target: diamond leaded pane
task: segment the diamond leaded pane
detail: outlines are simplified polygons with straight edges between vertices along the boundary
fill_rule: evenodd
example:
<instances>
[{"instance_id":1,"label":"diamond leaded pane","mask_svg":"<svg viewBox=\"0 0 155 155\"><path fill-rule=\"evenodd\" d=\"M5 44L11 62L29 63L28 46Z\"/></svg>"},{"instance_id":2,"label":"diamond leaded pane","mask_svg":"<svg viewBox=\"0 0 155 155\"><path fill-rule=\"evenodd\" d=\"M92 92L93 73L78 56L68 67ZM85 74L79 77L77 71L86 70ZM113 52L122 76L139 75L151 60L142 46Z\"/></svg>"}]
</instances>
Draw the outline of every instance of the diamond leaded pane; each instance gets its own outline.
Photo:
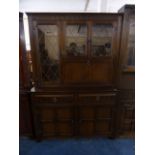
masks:
<instances>
[{"instance_id":1,"label":"diamond leaded pane","mask_svg":"<svg viewBox=\"0 0 155 155\"><path fill-rule=\"evenodd\" d=\"M92 28L92 56L106 56L111 55L111 49L112 41L113 29L112 25L98 24L94 24Z\"/></svg>"},{"instance_id":2,"label":"diamond leaded pane","mask_svg":"<svg viewBox=\"0 0 155 155\"><path fill-rule=\"evenodd\" d=\"M72 56L82 56L86 54L86 48L87 32L87 28L86 24L77 24L75 25L67 25L66 28L66 36L65 40L66 38L65 47L65 53L63 53L63 55Z\"/></svg>"},{"instance_id":3,"label":"diamond leaded pane","mask_svg":"<svg viewBox=\"0 0 155 155\"><path fill-rule=\"evenodd\" d=\"M58 35L58 27L55 25L39 25L38 28L38 33L39 47L40 59L41 65L42 79L45 81L51 81L55 82L59 80L59 52Z\"/></svg>"}]
</instances>

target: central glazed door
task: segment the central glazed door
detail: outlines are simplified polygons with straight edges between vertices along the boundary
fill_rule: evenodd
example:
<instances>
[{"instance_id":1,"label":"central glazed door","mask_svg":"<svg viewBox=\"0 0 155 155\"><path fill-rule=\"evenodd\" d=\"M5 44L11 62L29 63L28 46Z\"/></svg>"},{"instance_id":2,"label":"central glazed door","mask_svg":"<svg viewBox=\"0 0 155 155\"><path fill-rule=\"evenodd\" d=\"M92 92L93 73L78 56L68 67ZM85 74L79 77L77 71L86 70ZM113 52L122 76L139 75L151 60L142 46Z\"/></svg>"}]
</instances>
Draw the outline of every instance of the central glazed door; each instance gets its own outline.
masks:
<instances>
[{"instance_id":1,"label":"central glazed door","mask_svg":"<svg viewBox=\"0 0 155 155\"><path fill-rule=\"evenodd\" d=\"M63 81L66 85L67 82L69 84L88 83L89 79L88 54L88 42L89 30L88 23L85 21L76 21L72 22L70 21L66 21L64 24L64 37L62 57L62 73Z\"/></svg>"}]
</instances>

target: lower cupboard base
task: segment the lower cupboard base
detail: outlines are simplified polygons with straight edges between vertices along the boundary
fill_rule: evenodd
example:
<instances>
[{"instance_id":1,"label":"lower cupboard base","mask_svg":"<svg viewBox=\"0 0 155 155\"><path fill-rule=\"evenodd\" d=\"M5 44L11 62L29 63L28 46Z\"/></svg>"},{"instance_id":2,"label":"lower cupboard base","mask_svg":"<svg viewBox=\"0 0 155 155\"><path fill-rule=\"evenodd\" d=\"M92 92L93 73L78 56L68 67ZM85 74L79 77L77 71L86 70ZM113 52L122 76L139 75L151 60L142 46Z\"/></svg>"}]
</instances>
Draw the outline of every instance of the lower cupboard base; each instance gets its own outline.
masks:
<instances>
[{"instance_id":1,"label":"lower cupboard base","mask_svg":"<svg viewBox=\"0 0 155 155\"><path fill-rule=\"evenodd\" d=\"M116 124L117 118L117 111L116 92L111 91L111 92L107 91L107 92L85 92L65 93L56 93L50 92L38 93L36 92L31 94L32 107L33 113L33 117L35 136L36 139L39 140L50 138L83 138L102 137L106 137L115 138L117 134L117 128Z\"/></svg>"}]
</instances>

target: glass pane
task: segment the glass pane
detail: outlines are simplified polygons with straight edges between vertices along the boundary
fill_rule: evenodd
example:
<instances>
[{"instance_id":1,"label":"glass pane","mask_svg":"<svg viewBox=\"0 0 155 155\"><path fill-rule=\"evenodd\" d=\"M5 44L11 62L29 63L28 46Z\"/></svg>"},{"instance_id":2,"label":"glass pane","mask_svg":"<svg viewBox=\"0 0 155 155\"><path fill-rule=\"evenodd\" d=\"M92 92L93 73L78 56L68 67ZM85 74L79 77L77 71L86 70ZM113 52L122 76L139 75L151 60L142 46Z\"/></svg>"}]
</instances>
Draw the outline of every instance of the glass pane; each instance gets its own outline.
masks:
<instances>
[{"instance_id":1,"label":"glass pane","mask_svg":"<svg viewBox=\"0 0 155 155\"><path fill-rule=\"evenodd\" d=\"M55 81L59 80L59 51L58 34L58 27L55 25L39 25L38 28L38 35L39 47L40 57L41 65L42 75L42 79L45 81Z\"/></svg>"},{"instance_id":2,"label":"glass pane","mask_svg":"<svg viewBox=\"0 0 155 155\"><path fill-rule=\"evenodd\" d=\"M129 31L128 46L128 56L127 65L130 66L134 66L135 64L135 21L134 16L131 16L130 20L129 21Z\"/></svg>"},{"instance_id":3,"label":"glass pane","mask_svg":"<svg viewBox=\"0 0 155 155\"><path fill-rule=\"evenodd\" d=\"M92 56L97 56L95 57L102 56L107 56L111 55L112 38L113 33L113 29L112 25L95 24L94 26L93 24L92 31Z\"/></svg>"},{"instance_id":4,"label":"glass pane","mask_svg":"<svg viewBox=\"0 0 155 155\"><path fill-rule=\"evenodd\" d=\"M66 36L65 40L66 38L65 49L65 53L63 53L63 55L72 56L82 56L86 54L86 48L87 32L87 26L85 25L80 25L76 24L78 25L67 25L66 30Z\"/></svg>"}]
</instances>

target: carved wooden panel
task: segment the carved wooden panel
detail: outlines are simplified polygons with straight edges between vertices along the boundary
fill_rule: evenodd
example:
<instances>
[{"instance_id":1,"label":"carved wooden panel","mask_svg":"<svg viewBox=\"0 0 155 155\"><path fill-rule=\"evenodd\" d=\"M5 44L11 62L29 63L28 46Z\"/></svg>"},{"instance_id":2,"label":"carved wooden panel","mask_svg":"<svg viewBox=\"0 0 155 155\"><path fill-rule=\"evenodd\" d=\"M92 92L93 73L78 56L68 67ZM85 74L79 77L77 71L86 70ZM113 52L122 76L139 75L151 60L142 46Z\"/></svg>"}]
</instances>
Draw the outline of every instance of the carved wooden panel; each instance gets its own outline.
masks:
<instances>
[{"instance_id":1,"label":"carved wooden panel","mask_svg":"<svg viewBox=\"0 0 155 155\"><path fill-rule=\"evenodd\" d=\"M63 74L63 82L66 83L88 83L89 81L89 69L86 63L87 62L67 62L69 63L64 63L63 66L62 70Z\"/></svg>"},{"instance_id":2,"label":"carved wooden panel","mask_svg":"<svg viewBox=\"0 0 155 155\"><path fill-rule=\"evenodd\" d=\"M91 82L101 83L108 84L112 84L113 80L113 65L111 61L105 61L103 60L102 62L98 61L95 61L91 63L91 72L90 74Z\"/></svg>"},{"instance_id":3,"label":"carved wooden panel","mask_svg":"<svg viewBox=\"0 0 155 155\"><path fill-rule=\"evenodd\" d=\"M82 120L81 122L80 120L79 127L79 136L87 136L85 137L89 136L93 136L94 134L94 128L95 126L93 121L86 121Z\"/></svg>"},{"instance_id":4,"label":"carved wooden panel","mask_svg":"<svg viewBox=\"0 0 155 155\"><path fill-rule=\"evenodd\" d=\"M52 105L52 106L44 104L38 104L38 106L39 118L36 120L38 125L38 129L35 130L41 130L41 133L37 133L42 137L40 138L53 137L72 136L74 132L73 129L74 114L74 110L72 106L60 105Z\"/></svg>"},{"instance_id":5,"label":"carved wooden panel","mask_svg":"<svg viewBox=\"0 0 155 155\"><path fill-rule=\"evenodd\" d=\"M102 120L96 122L96 134L99 135L108 135L109 134L110 136L111 132L111 123L112 122L105 120L100 121Z\"/></svg>"}]
</instances>

